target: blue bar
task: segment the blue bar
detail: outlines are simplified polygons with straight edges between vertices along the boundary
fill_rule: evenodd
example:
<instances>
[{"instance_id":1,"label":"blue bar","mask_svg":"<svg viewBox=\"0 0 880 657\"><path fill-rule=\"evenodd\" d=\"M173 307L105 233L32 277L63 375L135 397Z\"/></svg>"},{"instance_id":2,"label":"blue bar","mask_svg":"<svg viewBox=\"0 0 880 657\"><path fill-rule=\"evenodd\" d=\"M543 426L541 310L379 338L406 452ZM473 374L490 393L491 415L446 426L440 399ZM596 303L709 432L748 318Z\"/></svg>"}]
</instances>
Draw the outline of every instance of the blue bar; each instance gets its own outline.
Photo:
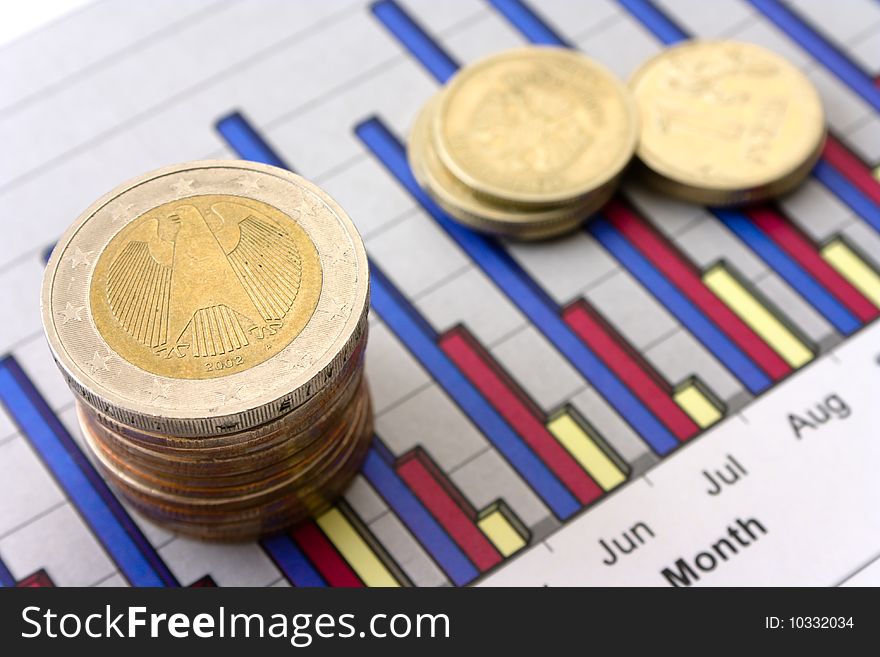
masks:
<instances>
[{"instance_id":1,"label":"blue bar","mask_svg":"<svg viewBox=\"0 0 880 657\"><path fill-rule=\"evenodd\" d=\"M372 263L371 268L371 299L372 307L422 365L444 389L521 476L560 519L566 519L580 509L580 504L517 434L464 376L437 345L436 336L421 319L411 305L395 288L382 272Z\"/></svg>"},{"instance_id":2,"label":"blue bar","mask_svg":"<svg viewBox=\"0 0 880 657\"><path fill-rule=\"evenodd\" d=\"M542 45L554 45L570 47L572 46L568 43L529 7L520 0L489 0L490 4L510 22L532 43Z\"/></svg>"},{"instance_id":3,"label":"blue bar","mask_svg":"<svg viewBox=\"0 0 880 657\"><path fill-rule=\"evenodd\" d=\"M860 322L805 270L792 259L747 217L740 212L719 208L712 210L721 221L809 302L844 335L849 335L859 328Z\"/></svg>"},{"instance_id":4,"label":"blue bar","mask_svg":"<svg viewBox=\"0 0 880 657\"><path fill-rule=\"evenodd\" d=\"M872 226L876 231L880 232L880 210L873 200L867 196L847 179L844 175L824 160L820 160L814 168L813 175L829 189L854 212Z\"/></svg>"},{"instance_id":5,"label":"blue bar","mask_svg":"<svg viewBox=\"0 0 880 657\"><path fill-rule=\"evenodd\" d=\"M427 34L425 30L396 3L392 0L381 0L372 5L372 12L379 20L399 41L405 45L408 51L422 63L438 81L445 83L459 68L458 63Z\"/></svg>"},{"instance_id":6,"label":"blue bar","mask_svg":"<svg viewBox=\"0 0 880 657\"><path fill-rule=\"evenodd\" d=\"M3 561L0 558L0 587L14 587L16 584L16 580Z\"/></svg>"},{"instance_id":7,"label":"blue bar","mask_svg":"<svg viewBox=\"0 0 880 657\"><path fill-rule=\"evenodd\" d=\"M139 529L47 404L11 354L0 361L0 399L14 421L41 458L123 575L133 586L179 586L177 580Z\"/></svg>"},{"instance_id":8,"label":"blue bar","mask_svg":"<svg viewBox=\"0 0 880 657\"><path fill-rule=\"evenodd\" d=\"M647 289L753 393L758 394L772 385L770 379L711 321L693 304L604 218L596 218L588 227L590 233Z\"/></svg>"},{"instance_id":9,"label":"blue bar","mask_svg":"<svg viewBox=\"0 0 880 657\"><path fill-rule=\"evenodd\" d=\"M656 37L666 45L670 45L689 38L688 34L654 5L650 0L618 0L622 6L653 32Z\"/></svg>"},{"instance_id":10,"label":"blue bar","mask_svg":"<svg viewBox=\"0 0 880 657\"><path fill-rule=\"evenodd\" d=\"M776 0L748 0L751 4L835 75L876 110L880 110L880 90L874 84L873 80L842 52L814 30L794 12ZM841 6L838 11L846 11L845 6Z\"/></svg>"},{"instance_id":11,"label":"blue bar","mask_svg":"<svg viewBox=\"0 0 880 657\"><path fill-rule=\"evenodd\" d=\"M464 586L477 577L479 573L472 563L396 473L389 463L394 458L377 439L368 454L361 472L456 586Z\"/></svg>"},{"instance_id":12,"label":"blue bar","mask_svg":"<svg viewBox=\"0 0 880 657\"><path fill-rule=\"evenodd\" d=\"M250 123L240 112L236 111L217 121L215 128L235 151L241 159L267 164L286 169L290 169L283 160L251 125Z\"/></svg>"},{"instance_id":13,"label":"blue bar","mask_svg":"<svg viewBox=\"0 0 880 657\"><path fill-rule=\"evenodd\" d=\"M307 558L296 545L289 534L285 533L266 538L261 541L261 545L289 581L297 587L326 587L326 583Z\"/></svg>"},{"instance_id":14,"label":"blue bar","mask_svg":"<svg viewBox=\"0 0 880 657\"><path fill-rule=\"evenodd\" d=\"M569 328L560 318L558 308L494 239L485 237L454 222L429 198L416 182L409 168L403 146L376 117L357 125L356 133L374 154L408 191L432 216L436 221L481 268L509 298L617 411L651 446L658 454L664 454L678 445L678 441Z\"/></svg>"}]
</instances>

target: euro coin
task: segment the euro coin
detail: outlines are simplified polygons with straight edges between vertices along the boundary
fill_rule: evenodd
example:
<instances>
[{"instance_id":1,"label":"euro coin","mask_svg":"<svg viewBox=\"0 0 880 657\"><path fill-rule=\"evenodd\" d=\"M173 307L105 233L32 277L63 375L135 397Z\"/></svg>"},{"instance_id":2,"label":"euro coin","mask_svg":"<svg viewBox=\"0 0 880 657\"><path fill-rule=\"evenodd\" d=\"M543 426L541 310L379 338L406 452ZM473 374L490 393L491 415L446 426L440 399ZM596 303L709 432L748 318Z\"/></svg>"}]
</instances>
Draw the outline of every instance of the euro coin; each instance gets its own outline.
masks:
<instances>
[{"instance_id":1,"label":"euro coin","mask_svg":"<svg viewBox=\"0 0 880 657\"><path fill-rule=\"evenodd\" d=\"M643 177L658 190L682 199L708 205L724 205L755 201L783 194L802 181L820 156L826 132L825 118L819 94L806 76L779 55L755 45L731 41L692 40L663 51L638 69L629 82L640 112L641 126L637 155L643 166Z\"/></svg>"},{"instance_id":2,"label":"euro coin","mask_svg":"<svg viewBox=\"0 0 880 657\"><path fill-rule=\"evenodd\" d=\"M569 49L550 47L525 47L502 52L469 65L454 76L442 94L433 121L433 136L438 157L455 178L478 194L496 202L537 207L550 207L575 203L618 177L631 159L636 145L638 126L635 105L628 90L607 69L583 55Z\"/></svg>"},{"instance_id":3,"label":"euro coin","mask_svg":"<svg viewBox=\"0 0 880 657\"><path fill-rule=\"evenodd\" d=\"M180 532L210 540L239 540L282 529L326 507L341 493L359 467L372 438L372 409L363 372L369 301L367 258L359 235L345 212L320 188L288 171L249 162L205 161L167 167L121 185L88 208L57 244L43 279L42 316L50 348L75 397L84 440L100 471L127 502L147 518Z\"/></svg>"},{"instance_id":4,"label":"euro coin","mask_svg":"<svg viewBox=\"0 0 880 657\"><path fill-rule=\"evenodd\" d=\"M408 156L415 178L439 206L454 219L477 230L497 235L521 239L545 239L572 231L610 198L617 185L618 179L614 178L573 204L544 208L534 208L507 202L494 201L477 193L453 175L442 162L435 151L432 136L433 121L440 99L439 93L425 104L413 124L408 144Z\"/></svg>"},{"instance_id":5,"label":"euro coin","mask_svg":"<svg viewBox=\"0 0 880 657\"><path fill-rule=\"evenodd\" d=\"M180 436L192 436L250 428L299 405L333 379L354 350L366 326L368 283L366 254L354 226L341 208L319 188L288 171L248 162L206 161L162 169L127 183L90 207L59 241L47 266L42 303L43 320L52 352L73 390L91 406L127 425Z\"/></svg>"}]
</instances>

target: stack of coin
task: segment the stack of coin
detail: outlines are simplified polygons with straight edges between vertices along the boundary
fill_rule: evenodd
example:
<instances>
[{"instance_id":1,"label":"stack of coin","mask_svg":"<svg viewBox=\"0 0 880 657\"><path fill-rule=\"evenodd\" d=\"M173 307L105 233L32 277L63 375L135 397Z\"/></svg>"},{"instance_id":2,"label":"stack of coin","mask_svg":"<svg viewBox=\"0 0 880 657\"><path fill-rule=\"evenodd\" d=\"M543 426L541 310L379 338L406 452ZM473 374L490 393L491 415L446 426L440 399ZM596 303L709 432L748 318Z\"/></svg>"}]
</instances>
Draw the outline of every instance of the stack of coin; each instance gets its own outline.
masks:
<instances>
[{"instance_id":1,"label":"stack of coin","mask_svg":"<svg viewBox=\"0 0 880 657\"><path fill-rule=\"evenodd\" d=\"M94 203L66 233L55 249L45 275L42 300L43 321L53 355L76 398L84 438L99 468L127 501L146 516L177 531L204 538L234 540L279 530L325 508L343 489L360 465L372 435L372 412L363 371L368 305L368 267L362 242L346 213L318 187L285 170L247 162L205 161L163 168L121 186Z\"/></svg>"},{"instance_id":2,"label":"stack of coin","mask_svg":"<svg viewBox=\"0 0 880 657\"><path fill-rule=\"evenodd\" d=\"M683 200L710 205L732 205L762 200L787 192L803 181L821 154L826 132L822 102L812 82L794 66L775 53L755 45L732 41L702 41L696 39L663 51L643 65L629 81L641 115L641 135L637 153L645 180L660 191Z\"/></svg>"},{"instance_id":3,"label":"stack of coin","mask_svg":"<svg viewBox=\"0 0 880 657\"><path fill-rule=\"evenodd\" d=\"M560 235L578 226L610 198L633 154L638 136L638 122L634 103L628 90L605 68L573 50L549 47L530 47L511 50L481 60L459 71L443 89L423 107L411 131L407 154L417 181L446 213L466 225L484 232L521 239L540 239Z\"/></svg>"}]
</instances>

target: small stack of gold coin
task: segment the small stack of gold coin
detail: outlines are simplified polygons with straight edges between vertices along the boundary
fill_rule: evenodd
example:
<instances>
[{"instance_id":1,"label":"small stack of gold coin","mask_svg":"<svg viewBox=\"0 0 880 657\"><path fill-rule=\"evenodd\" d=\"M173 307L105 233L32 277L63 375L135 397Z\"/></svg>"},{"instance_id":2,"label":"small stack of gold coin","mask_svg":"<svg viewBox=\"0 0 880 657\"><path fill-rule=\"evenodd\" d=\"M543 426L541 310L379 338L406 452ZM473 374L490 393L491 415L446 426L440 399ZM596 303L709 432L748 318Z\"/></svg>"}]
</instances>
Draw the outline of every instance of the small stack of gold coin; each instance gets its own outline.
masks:
<instances>
[{"instance_id":1,"label":"small stack of gold coin","mask_svg":"<svg viewBox=\"0 0 880 657\"><path fill-rule=\"evenodd\" d=\"M122 185L93 204L66 233L55 249L44 277L42 304L44 325L52 352L76 399L84 439L100 469L130 505L161 525L202 538L234 541L280 530L329 506L358 469L372 436L372 411L363 371L369 299L367 259L360 237L345 212L322 190L288 171L249 162L204 161L163 168Z\"/></svg>"},{"instance_id":2,"label":"small stack of gold coin","mask_svg":"<svg viewBox=\"0 0 880 657\"><path fill-rule=\"evenodd\" d=\"M629 80L641 115L641 133L637 154L643 179L660 192L691 202L709 205L733 205L758 201L786 193L804 180L821 154L826 132L824 112L817 89L801 71L778 55L757 45L732 41L694 40L666 49L645 63Z\"/></svg>"},{"instance_id":3,"label":"small stack of gold coin","mask_svg":"<svg viewBox=\"0 0 880 657\"><path fill-rule=\"evenodd\" d=\"M707 205L737 205L765 200L788 192L804 180L820 156L827 131L820 95L807 77L777 54L750 43L694 40L661 51L633 74L627 90L601 65L571 50L551 47L518 48L484 58L459 71L448 84L425 104L415 121L409 137L408 157L416 180L447 215L478 231L521 239L539 239L557 236L576 228L611 197L634 154L639 161L637 175L658 191L682 200Z\"/></svg>"},{"instance_id":4,"label":"small stack of gold coin","mask_svg":"<svg viewBox=\"0 0 880 657\"><path fill-rule=\"evenodd\" d=\"M444 211L460 222L481 231L519 239L541 239L560 235L577 227L610 198L634 152L638 135L637 113L630 93L606 68L573 50L550 47L524 47L490 56L462 69L425 105L413 125L408 144L408 158L417 181Z\"/></svg>"}]
</instances>

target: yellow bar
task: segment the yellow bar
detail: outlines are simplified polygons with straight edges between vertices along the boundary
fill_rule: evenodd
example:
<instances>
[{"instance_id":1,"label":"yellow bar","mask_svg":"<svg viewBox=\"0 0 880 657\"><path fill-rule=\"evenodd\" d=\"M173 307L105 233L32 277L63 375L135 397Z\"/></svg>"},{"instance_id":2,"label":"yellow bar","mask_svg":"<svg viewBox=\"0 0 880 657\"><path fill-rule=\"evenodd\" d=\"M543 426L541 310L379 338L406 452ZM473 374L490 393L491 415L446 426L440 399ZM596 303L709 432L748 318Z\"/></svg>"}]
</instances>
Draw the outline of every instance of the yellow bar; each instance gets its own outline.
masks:
<instances>
[{"instance_id":1,"label":"yellow bar","mask_svg":"<svg viewBox=\"0 0 880 657\"><path fill-rule=\"evenodd\" d=\"M317 524L345 559L367 586L374 587L397 587L399 584L348 520L335 506L334 507L317 518Z\"/></svg>"},{"instance_id":2,"label":"yellow bar","mask_svg":"<svg viewBox=\"0 0 880 657\"><path fill-rule=\"evenodd\" d=\"M825 246L821 252L824 259L828 262L845 278L876 305L880 307L880 275L840 239L836 239Z\"/></svg>"},{"instance_id":3,"label":"yellow bar","mask_svg":"<svg viewBox=\"0 0 880 657\"><path fill-rule=\"evenodd\" d=\"M526 543L525 539L516 529L502 512L497 508L478 521L478 526L504 557L508 557L524 547Z\"/></svg>"},{"instance_id":4,"label":"yellow bar","mask_svg":"<svg viewBox=\"0 0 880 657\"><path fill-rule=\"evenodd\" d=\"M780 321L735 279L722 265L718 265L704 274L703 281L721 299L749 326L763 339L793 368L801 367L813 358L812 352Z\"/></svg>"},{"instance_id":5,"label":"yellow bar","mask_svg":"<svg viewBox=\"0 0 880 657\"><path fill-rule=\"evenodd\" d=\"M674 400L697 424L701 428L707 428L722 418L721 411L693 382L673 393Z\"/></svg>"},{"instance_id":6,"label":"yellow bar","mask_svg":"<svg viewBox=\"0 0 880 657\"><path fill-rule=\"evenodd\" d=\"M578 422L567 413L563 413L549 422L547 428L606 492L625 481L625 475L615 463L601 450L592 437L588 435Z\"/></svg>"}]
</instances>

